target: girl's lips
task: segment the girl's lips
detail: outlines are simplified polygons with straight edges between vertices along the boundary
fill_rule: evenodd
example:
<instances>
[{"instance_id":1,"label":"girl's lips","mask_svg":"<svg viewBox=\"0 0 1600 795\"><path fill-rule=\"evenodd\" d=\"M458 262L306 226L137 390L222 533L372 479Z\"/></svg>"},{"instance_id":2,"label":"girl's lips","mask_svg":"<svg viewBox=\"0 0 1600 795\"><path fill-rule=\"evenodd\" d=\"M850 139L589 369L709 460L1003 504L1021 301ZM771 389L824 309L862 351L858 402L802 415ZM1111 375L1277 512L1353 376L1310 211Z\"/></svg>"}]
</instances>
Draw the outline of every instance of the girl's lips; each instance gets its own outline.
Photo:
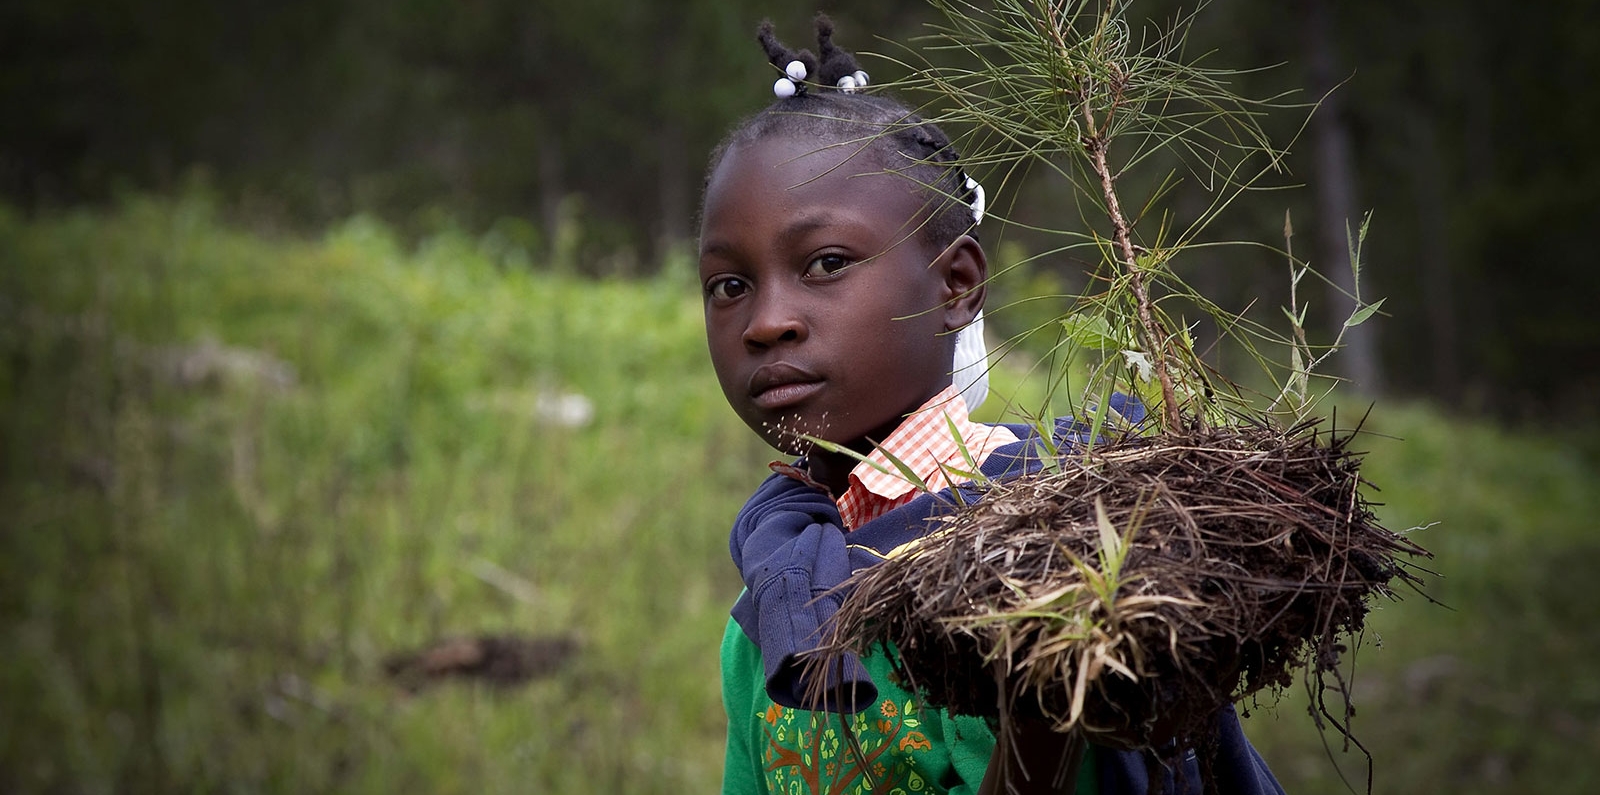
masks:
<instances>
[{"instance_id":1,"label":"girl's lips","mask_svg":"<svg viewBox=\"0 0 1600 795\"><path fill-rule=\"evenodd\" d=\"M753 395L752 399L756 406L765 410L773 410L785 408L807 400L821 391L823 384L820 380L799 382L781 383L770 386Z\"/></svg>"},{"instance_id":2,"label":"girl's lips","mask_svg":"<svg viewBox=\"0 0 1600 795\"><path fill-rule=\"evenodd\" d=\"M777 362L759 366L750 376L749 395L752 401L758 408L768 411L788 407L808 399L822 390L824 379L805 368L788 362Z\"/></svg>"}]
</instances>

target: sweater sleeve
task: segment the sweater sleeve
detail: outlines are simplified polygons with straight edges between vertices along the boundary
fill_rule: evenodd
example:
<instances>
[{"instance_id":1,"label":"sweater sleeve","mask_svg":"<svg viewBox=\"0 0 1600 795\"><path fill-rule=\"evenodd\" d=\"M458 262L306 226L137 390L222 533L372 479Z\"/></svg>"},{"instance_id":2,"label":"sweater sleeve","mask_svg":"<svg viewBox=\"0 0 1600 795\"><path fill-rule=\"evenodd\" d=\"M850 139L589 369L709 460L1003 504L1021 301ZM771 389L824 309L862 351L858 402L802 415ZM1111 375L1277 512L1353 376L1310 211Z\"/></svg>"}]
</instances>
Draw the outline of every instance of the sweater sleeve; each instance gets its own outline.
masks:
<instances>
[{"instance_id":1,"label":"sweater sleeve","mask_svg":"<svg viewBox=\"0 0 1600 795\"><path fill-rule=\"evenodd\" d=\"M734 621L730 620L726 627L720 651L723 705L727 719L727 737L721 795L757 795L764 792L759 747L752 729L756 724L754 713L756 698L755 688L760 664L759 654Z\"/></svg>"},{"instance_id":2,"label":"sweater sleeve","mask_svg":"<svg viewBox=\"0 0 1600 795\"><path fill-rule=\"evenodd\" d=\"M1100 767L1099 782L1100 792L1107 795L1153 791L1180 792L1184 795L1198 795L1210 791L1240 795L1284 795L1284 791L1262 758L1244 735L1235 710L1230 704L1218 711L1213 722L1213 756L1210 761L1212 787L1207 788L1202 776L1202 769L1196 750L1190 749L1185 752L1178 770L1165 770L1156 789L1149 778L1149 768L1144 753L1101 748L1095 756Z\"/></svg>"},{"instance_id":3,"label":"sweater sleeve","mask_svg":"<svg viewBox=\"0 0 1600 795\"><path fill-rule=\"evenodd\" d=\"M816 647L843 598L839 588L851 574L849 555L836 506L826 492L776 474L761 485L736 518L730 537L730 552L747 588L732 611L743 632L759 645L767 691L777 703L791 707L822 707L831 711L855 712L876 700L876 689L855 655L842 655L836 666L830 666L822 682L814 683L805 678L804 653ZM807 700L813 685L822 696L819 704Z\"/></svg>"}]
</instances>

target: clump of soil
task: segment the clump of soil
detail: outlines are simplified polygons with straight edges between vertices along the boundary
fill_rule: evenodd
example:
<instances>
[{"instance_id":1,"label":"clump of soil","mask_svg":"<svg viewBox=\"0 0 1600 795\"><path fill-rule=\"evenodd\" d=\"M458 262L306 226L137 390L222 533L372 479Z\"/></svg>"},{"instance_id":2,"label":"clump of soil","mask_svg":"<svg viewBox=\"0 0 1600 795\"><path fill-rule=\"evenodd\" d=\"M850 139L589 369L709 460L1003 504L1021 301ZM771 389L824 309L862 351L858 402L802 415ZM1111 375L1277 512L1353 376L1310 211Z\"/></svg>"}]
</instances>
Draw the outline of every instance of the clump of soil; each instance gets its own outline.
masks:
<instances>
[{"instance_id":1,"label":"clump of soil","mask_svg":"<svg viewBox=\"0 0 1600 795\"><path fill-rule=\"evenodd\" d=\"M412 692L448 678L475 679L499 686L512 686L555 673L577 652L578 644L574 638L565 635L549 637L525 637L513 635L486 635L475 637L446 638L418 650L391 654L384 662L385 674Z\"/></svg>"},{"instance_id":2,"label":"clump of soil","mask_svg":"<svg viewBox=\"0 0 1600 795\"><path fill-rule=\"evenodd\" d=\"M898 673L932 704L959 713L999 719L1005 714L1044 717L1060 731L1082 731L1092 742L1130 749L1186 748L1204 739L1216 710L1265 689L1289 685L1301 670L1318 677L1336 669L1344 637L1361 631L1373 596L1395 597L1395 584L1420 584L1411 556L1429 556L1420 546L1380 525L1360 490L1359 457L1341 437L1306 424L1287 431L1255 426L1186 431L1098 446L1089 454L1063 457L1057 470L994 486L911 550L857 574L816 664L845 649L861 652L878 643L894 648Z\"/></svg>"}]
</instances>

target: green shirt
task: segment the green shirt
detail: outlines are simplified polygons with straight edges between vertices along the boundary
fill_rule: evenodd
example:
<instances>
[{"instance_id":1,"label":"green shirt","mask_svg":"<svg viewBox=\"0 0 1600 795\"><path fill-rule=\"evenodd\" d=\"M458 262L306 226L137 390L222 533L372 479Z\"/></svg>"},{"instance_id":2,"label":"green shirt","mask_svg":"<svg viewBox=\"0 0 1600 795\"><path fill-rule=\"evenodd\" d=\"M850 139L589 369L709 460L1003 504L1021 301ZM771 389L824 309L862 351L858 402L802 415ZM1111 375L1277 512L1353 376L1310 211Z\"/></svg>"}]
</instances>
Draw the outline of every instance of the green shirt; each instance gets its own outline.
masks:
<instances>
[{"instance_id":1,"label":"green shirt","mask_svg":"<svg viewBox=\"0 0 1600 795\"><path fill-rule=\"evenodd\" d=\"M880 651L862 660L879 692L878 701L872 708L847 716L781 707L766 696L760 650L731 619L721 646L722 690L728 721L728 738L722 791L724 795L854 795L874 792L862 767L869 771L878 792L900 795L911 793L975 794L981 784L995 741L984 721L920 706L916 697L891 682L889 659ZM1096 791L1093 753L1088 753L1080 770L1077 791L1080 795L1093 795ZM851 747L841 726L847 720L860 748L859 756Z\"/></svg>"}]
</instances>

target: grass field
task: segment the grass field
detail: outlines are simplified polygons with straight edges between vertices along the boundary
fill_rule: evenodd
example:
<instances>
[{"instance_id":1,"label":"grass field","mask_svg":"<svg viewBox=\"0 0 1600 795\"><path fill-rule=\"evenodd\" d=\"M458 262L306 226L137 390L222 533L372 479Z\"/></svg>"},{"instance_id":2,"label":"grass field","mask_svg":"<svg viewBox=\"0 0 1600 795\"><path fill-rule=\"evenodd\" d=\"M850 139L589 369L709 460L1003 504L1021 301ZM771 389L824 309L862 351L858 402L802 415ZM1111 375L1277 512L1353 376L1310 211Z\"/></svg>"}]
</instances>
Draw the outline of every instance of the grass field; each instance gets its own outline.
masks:
<instances>
[{"instance_id":1,"label":"grass field","mask_svg":"<svg viewBox=\"0 0 1600 795\"><path fill-rule=\"evenodd\" d=\"M724 406L705 358L696 292L686 262L651 281L597 282L566 276L559 261L535 269L507 238L439 234L411 248L374 222L355 218L317 241L251 235L217 220L202 200L131 200L117 210L28 220L0 209L0 704L0 792L709 792L717 786L722 732L715 647L739 581L727 561L726 526L771 456ZM1600 784L1599 602L1590 593L1600 568L1599 471L1559 441L1446 418L1424 406L1382 405L1369 437L1369 469L1391 528L1439 522L1415 537L1438 554L1428 592L1445 607L1414 596L1380 609L1356 670L1357 734L1376 759L1375 792L1593 792ZM524 685L459 680L413 690L385 675L386 660L442 639L510 634L551 643L550 665ZM1292 793L1345 791L1296 693L1255 710L1246 727ZM1363 757L1334 753L1358 792L1366 786Z\"/></svg>"}]
</instances>

